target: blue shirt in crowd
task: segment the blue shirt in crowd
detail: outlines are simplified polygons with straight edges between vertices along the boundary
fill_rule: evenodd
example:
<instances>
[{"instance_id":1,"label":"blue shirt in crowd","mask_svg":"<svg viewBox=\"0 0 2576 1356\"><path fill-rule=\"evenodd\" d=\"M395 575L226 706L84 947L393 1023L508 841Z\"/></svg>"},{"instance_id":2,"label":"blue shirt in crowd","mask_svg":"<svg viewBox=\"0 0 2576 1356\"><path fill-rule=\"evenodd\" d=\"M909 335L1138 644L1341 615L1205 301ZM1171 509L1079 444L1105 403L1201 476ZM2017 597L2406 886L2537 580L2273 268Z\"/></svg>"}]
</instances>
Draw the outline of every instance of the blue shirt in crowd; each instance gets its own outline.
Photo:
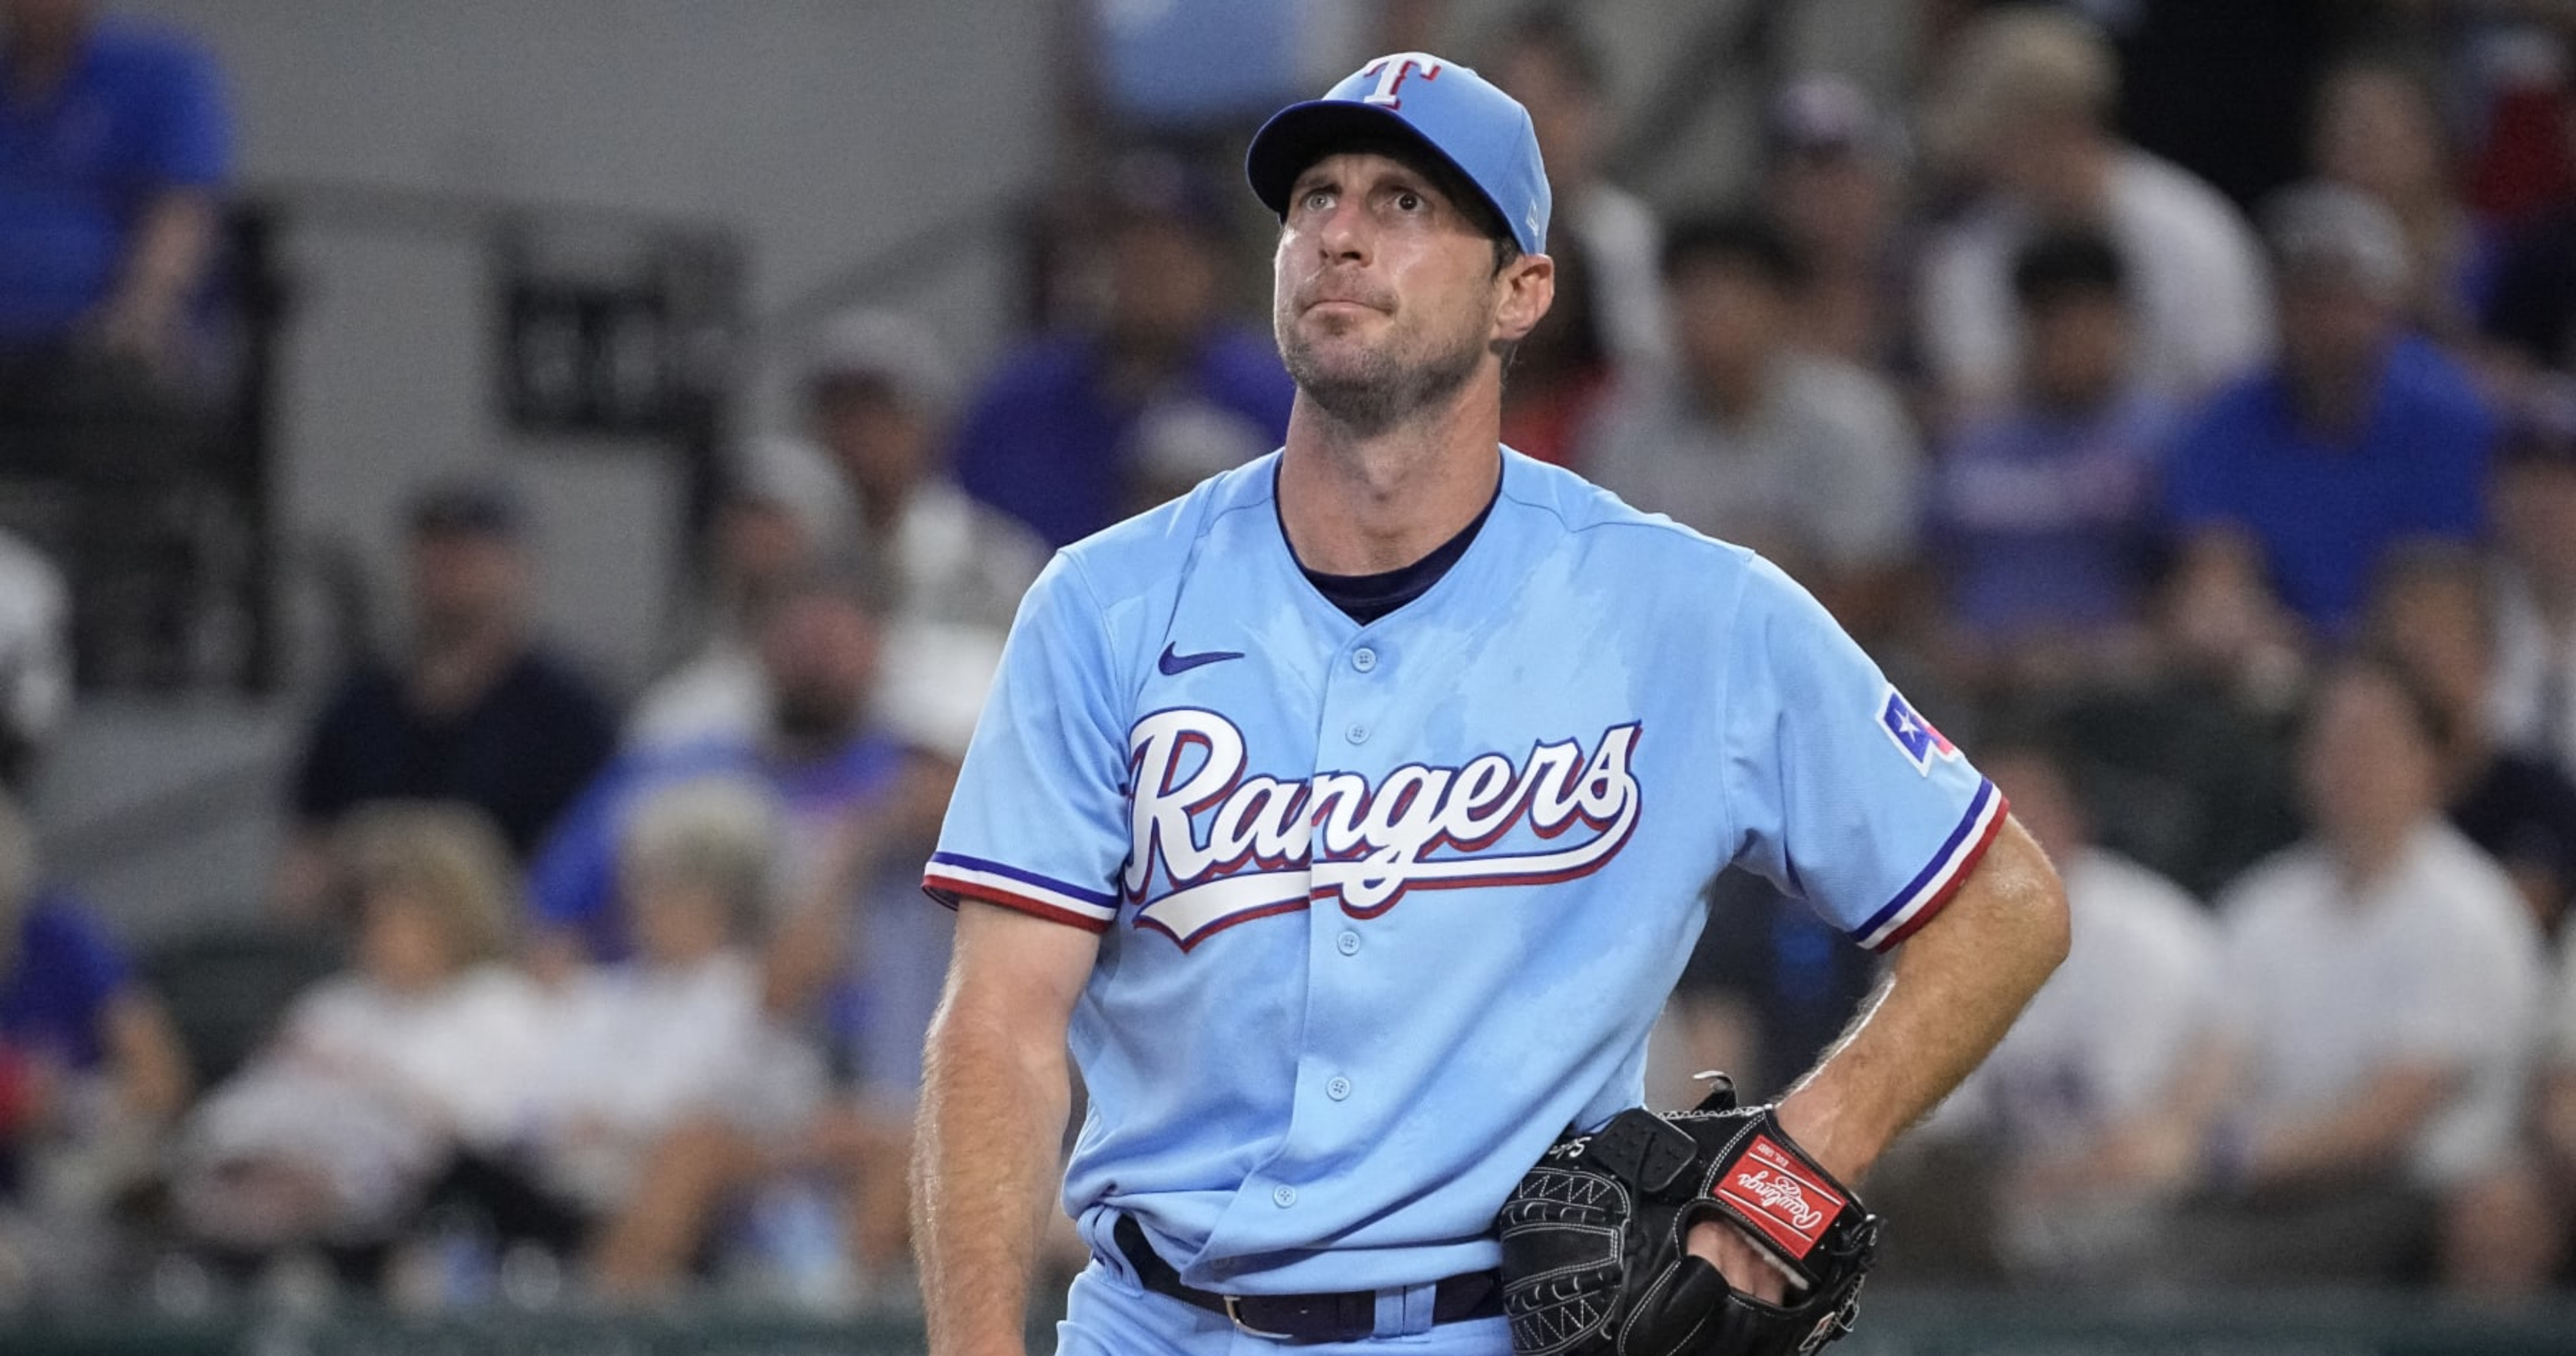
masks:
<instances>
[{"instance_id":1,"label":"blue shirt in crowd","mask_svg":"<svg viewBox=\"0 0 2576 1356\"><path fill-rule=\"evenodd\" d=\"M0 55L0 343L31 343L61 337L108 297L118 281L132 232L152 198L170 188L213 186L227 175L230 152L229 121L214 63L199 47L178 35L102 22L93 29L67 76L53 92L29 104L14 95L4 53Z\"/></svg>"},{"instance_id":2,"label":"blue shirt in crowd","mask_svg":"<svg viewBox=\"0 0 2576 1356\"><path fill-rule=\"evenodd\" d=\"M2465 371L2426 340L2409 336L2391 345L2370 411L2356 436L2332 442L2301 425L2280 370L2265 371L2222 392L2183 435L2169 467L2166 502L2172 525L2183 531L2228 523L2243 528L2259 543L2278 595L2307 621L2333 635L2345 631L2360 609L2378 556L2387 546L2410 537L2474 539L2483 526L2483 481L2497 426Z\"/></svg>"},{"instance_id":3,"label":"blue shirt in crowd","mask_svg":"<svg viewBox=\"0 0 2576 1356\"><path fill-rule=\"evenodd\" d=\"M58 889L40 893L30 904L20 924L12 964L0 977L0 1043L75 1071L98 1068L106 1058L103 1030L109 1004L131 981L130 963L105 930L75 898Z\"/></svg>"},{"instance_id":4,"label":"blue shirt in crowd","mask_svg":"<svg viewBox=\"0 0 2576 1356\"><path fill-rule=\"evenodd\" d=\"M665 748L646 748L624 754L608 765L566 812L530 867L529 890L536 919L542 927L578 934L602 959L623 956L629 949L617 881L620 849L630 820L654 793L692 781L740 777L774 794L789 820L791 835L810 843L847 813L890 790L903 761L902 745L881 735L855 737L825 759L781 762L747 738L721 736Z\"/></svg>"},{"instance_id":5,"label":"blue shirt in crowd","mask_svg":"<svg viewBox=\"0 0 2576 1356\"><path fill-rule=\"evenodd\" d=\"M1119 400L1105 386L1106 345L1093 336L1053 336L1036 339L1005 359L968 409L958 431L953 464L960 484L973 496L1024 521L1053 547L1062 547L1144 508L1128 501L1133 449L1128 444L1146 404ZM1268 447L1283 442L1294 388L1269 337L1225 325L1212 331L1200 345L1186 374L1165 398L1198 400L1249 420L1268 436Z\"/></svg>"},{"instance_id":6,"label":"blue shirt in crowd","mask_svg":"<svg viewBox=\"0 0 2576 1356\"><path fill-rule=\"evenodd\" d=\"M2093 629L2134 617L2152 533L2157 525L2157 464L2172 435L2176 412L2167 400L2142 391L2087 414L2068 416L2021 410L1965 429L1940 459L1931 508L1933 537L1944 548L1955 618L1974 632L1999 640L2038 631Z\"/></svg>"}]
</instances>

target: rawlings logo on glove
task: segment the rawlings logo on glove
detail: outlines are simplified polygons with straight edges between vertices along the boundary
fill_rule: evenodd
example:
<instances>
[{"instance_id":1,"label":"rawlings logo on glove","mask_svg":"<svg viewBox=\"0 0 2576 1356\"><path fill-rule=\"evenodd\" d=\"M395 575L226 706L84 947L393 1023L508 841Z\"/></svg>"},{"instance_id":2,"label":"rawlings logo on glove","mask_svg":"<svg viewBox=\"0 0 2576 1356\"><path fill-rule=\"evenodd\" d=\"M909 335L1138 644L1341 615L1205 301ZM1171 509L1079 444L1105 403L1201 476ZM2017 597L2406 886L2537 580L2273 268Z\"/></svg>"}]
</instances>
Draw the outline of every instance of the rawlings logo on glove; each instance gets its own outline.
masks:
<instances>
[{"instance_id":1,"label":"rawlings logo on glove","mask_svg":"<svg viewBox=\"0 0 2576 1356\"><path fill-rule=\"evenodd\" d=\"M1782 1131L1770 1107L1738 1108L1724 1080L1706 1101L1688 1113L1622 1112L1596 1133L1561 1137L1509 1196L1499 1218L1506 1306L1517 1356L1808 1356L1850 1330L1858 1291L1874 1257L1878 1220ZM1685 1251L1689 1229L1706 1220L1724 1220L1743 1232L1793 1280L1789 1299L1773 1305L1731 1288L1711 1265Z\"/></svg>"}]
</instances>

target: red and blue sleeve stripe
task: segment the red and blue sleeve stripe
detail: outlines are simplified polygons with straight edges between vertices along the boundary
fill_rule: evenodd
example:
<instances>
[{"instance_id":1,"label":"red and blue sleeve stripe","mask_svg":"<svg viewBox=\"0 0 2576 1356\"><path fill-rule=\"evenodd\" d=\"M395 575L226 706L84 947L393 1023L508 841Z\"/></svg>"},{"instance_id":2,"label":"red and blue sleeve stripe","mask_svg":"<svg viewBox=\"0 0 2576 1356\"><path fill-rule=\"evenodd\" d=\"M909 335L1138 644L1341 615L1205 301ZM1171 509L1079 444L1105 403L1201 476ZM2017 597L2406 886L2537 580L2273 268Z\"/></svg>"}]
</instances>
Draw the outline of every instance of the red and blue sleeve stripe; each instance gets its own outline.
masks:
<instances>
[{"instance_id":1,"label":"red and blue sleeve stripe","mask_svg":"<svg viewBox=\"0 0 2576 1356\"><path fill-rule=\"evenodd\" d=\"M1105 931L1116 919L1120 903L1114 894L1077 886L1042 874L982 858L942 851L934 853L924 873L923 888L932 898L953 908L963 899L975 899L1097 932Z\"/></svg>"},{"instance_id":2,"label":"red and blue sleeve stripe","mask_svg":"<svg viewBox=\"0 0 2576 1356\"><path fill-rule=\"evenodd\" d=\"M1999 831L2009 812L2007 800L1991 781L1982 781L1966 812L1937 853L1914 879L1852 933L1856 940L1871 951L1887 951L1905 940L1943 908L1974 868Z\"/></svg>"}]
</instances>

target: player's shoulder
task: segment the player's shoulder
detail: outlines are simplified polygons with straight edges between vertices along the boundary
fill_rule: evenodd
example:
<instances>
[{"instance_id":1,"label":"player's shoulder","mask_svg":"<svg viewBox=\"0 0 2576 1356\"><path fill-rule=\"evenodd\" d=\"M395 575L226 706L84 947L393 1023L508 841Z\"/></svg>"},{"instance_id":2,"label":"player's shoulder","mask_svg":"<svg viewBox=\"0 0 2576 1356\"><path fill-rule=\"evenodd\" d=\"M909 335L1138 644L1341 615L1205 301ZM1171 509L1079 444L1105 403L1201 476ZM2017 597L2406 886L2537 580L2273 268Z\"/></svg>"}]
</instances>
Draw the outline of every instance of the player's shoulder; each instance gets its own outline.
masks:
<instances>
[{"instance_id":1,"label":"player's shoulder","mask_svg":"<svg viewBox=\"0 0 2576 1356\"><path fill-rule=\"evenodd\" d=\"M1064 547L1047 569L1050 576L1071 576L1106 611L1164 591L1195 561L1217 528L1239 514L1275 515L1273 500L1278 453L1274 451L1204 480L1189 492Z\"/></svg>"},{"instance_id":2,"label":"player's shoulder","mask_svg":"<svg viewBox=\"0 0 2576 1356\"><path fill-rule=\"evenodd\" d=\"M1661 513L1646 512L1575 473L1507 450L1501 498L1535 519L1533 536L1559 535L1559 547L1578 553L1582 572L1592 577L1626 579L1659 607L1679 607L1728 629L1786 618L1817 623L1826 617L1806 591L1770 560L1744 546L1706 535Z\"/></svg>"},{"instance_id":3,"label":"player's shoulder","mask_svg":"<svg viewBox=\"0 0 2576 1356\"><path fill-rule=\"evenodd\" d=\"M1747 548L1704 535L1660 513L1650 513L1630 505L1613 492L1568 469L1539 461L1507 448L1499 500L1540 517L1542 522L1591 549L1606 549L1729 573L1756 569L1761 557Z\"/></svg>"}]
</instances>

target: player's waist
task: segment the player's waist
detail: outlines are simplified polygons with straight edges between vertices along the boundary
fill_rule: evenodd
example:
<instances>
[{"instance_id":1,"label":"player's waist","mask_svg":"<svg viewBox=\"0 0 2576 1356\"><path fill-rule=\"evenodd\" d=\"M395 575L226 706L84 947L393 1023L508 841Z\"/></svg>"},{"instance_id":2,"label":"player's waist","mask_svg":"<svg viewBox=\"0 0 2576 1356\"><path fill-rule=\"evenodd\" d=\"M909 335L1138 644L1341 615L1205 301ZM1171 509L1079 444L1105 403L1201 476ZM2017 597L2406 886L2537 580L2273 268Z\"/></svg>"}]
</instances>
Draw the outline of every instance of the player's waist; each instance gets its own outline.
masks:
<instances>
[{"instance_id":1,"label":"player's waist","mask_svg":"<svg viewBox=\"0 0 2576 1356\"><path fill-rule=\"evenodd\" d=\"M1380 1288L1249 1294L1234 1290L1210 1290L1188 1284L1177 1269L1157 1252L1133 1217L1116 1212L1111 1239L1143 1288L1225 1317L1244 1333L1273 1340L1304 1343L1355 1341L1386 1329L1391 1317L1400 1329L1417 1331L1422 1326L1501 1317L1503 1313L1501 1277L1492 1267L1452 1274L1427 1283Z\"/></svg>"},{"instance_id":2,"label":"player's waist","mask_svg":"<svg viewBox=\"0 0 2576 1356\"><path fill-rule=\"evenodd\" d=\"M1471 1222L1401 1210L1354 1229L1348 1221L1316 1221L1331 1244L1284 1221L1247 1221L1239 1216L1208 1216L1191 1207L1208 1204L1185 1195L1122 1196L1075 1210L1083 1234L1097 1252L1116 1249L1111 1226L1131 1215L1188 1285L1219 1293L1268 1296L1403 1288L1497 1267L1501 1254L1489 1209L1477 1210ZM1266 1211L1279 1209L1273 1189L1265 1187L1254 1203Z\"/></svg>"}]
</instances>

